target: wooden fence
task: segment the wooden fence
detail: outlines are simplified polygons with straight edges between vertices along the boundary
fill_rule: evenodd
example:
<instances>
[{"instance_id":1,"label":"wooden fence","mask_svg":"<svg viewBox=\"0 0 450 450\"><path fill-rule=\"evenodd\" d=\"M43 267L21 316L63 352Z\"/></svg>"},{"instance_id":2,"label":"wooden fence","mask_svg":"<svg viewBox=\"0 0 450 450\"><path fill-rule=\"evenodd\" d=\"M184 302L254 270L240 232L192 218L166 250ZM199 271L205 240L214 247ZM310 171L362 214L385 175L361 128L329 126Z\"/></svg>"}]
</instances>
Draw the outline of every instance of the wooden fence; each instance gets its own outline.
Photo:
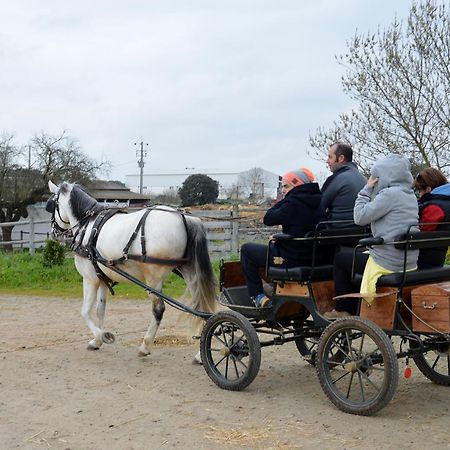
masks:
<instances>
[{"instance_id":1,"label":"wooden fence","mask_svg":"<svg viewBox=\"0 0 450 450\"><path fill-rule=\"evenodd\" d=\"M209 251L212 258L228 258L233 255L238 255L239 249L243 242L254 241L265 242L277 228L271 227L263 227L262 222L262 217L266 209L258 208L240 208L236 206L229 210L191 210L192 215L201 218L207 232ZM29 219L24 221L0 223L0 228L10 226L20 226L21 230L15 233L20 233L20 238L9 241L0 241L0 248L7 245L11 245L15 248L27 248L32 255L36 248L43 245L50 235L50 220L34 220L31 213ZM40 225L40 231L36 231L36 225ZM44 230L46 224L49 229Z\"/></svg>"}]
</instances>

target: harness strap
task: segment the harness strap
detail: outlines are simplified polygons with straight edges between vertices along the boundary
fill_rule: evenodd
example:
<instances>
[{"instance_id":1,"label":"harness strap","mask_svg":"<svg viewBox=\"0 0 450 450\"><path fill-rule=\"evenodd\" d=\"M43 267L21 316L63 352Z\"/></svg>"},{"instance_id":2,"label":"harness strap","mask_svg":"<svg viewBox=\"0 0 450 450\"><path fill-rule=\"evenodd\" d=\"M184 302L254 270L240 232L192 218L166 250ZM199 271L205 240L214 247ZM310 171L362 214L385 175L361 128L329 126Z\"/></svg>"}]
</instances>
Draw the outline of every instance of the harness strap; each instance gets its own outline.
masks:
<instances>
[{"instance_id":1,"label":"harness strap","mask_svg":"<svg viewBox=\"0 0 450 450\"><path fill-rule=\"evenodd\" d=\"M100 231L105 223L114 215L119 212L125 213L125 211L115 208L107 209L98 214L92 226L91 232L86 246L82 245L87 228L88 222L84 225L82 230L79 229L72 243L72 250L79 255L89 259L94 267L97 277L103 281L108 288L112 295L114 295L113 286L118 283L109 278L101 269L98 264L99 263L108 267L114 266L129 259L141 262L165 265L171 265L178 266L187 262L186 254L187 250L187 245L183 258L173 259L169 259L147 256L145 238L145 222L150 212L157 208L152 207L147 209L141 217L135 229L125 247L121 258L113 260L106 260L98 251L96 246ZM142 255L128 255L129 250L137 235L141 230L141 243ZM180 214L187 232L187 223L184 215L181 211L163 210L162 211ZM75 241L76 236L79 236L76 243Z\"/></svg>"}]
</instances>

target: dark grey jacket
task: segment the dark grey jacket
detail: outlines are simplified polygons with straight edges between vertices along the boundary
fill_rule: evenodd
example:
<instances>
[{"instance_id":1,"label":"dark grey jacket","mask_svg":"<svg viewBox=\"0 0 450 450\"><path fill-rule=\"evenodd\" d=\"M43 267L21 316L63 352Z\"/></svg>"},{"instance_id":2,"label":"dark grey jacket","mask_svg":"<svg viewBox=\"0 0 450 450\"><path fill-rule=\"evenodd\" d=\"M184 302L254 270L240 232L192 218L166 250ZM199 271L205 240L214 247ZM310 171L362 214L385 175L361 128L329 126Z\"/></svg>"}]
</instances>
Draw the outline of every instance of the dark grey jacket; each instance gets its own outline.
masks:
<instances>
[{"instance_id":1,"label":"dark grey jacket","mask_svg":"<svg viewBox=\"0 0 450 450\"><path fill-rule=\"evenodd\" d=\"M353 211L356 198L359 192L366 184L366 180L353 162L347 162L340 167L327 179L322 187L322 200L321 204L326 212L327 220L353 220Z\"/></svg>"}]
</instances>

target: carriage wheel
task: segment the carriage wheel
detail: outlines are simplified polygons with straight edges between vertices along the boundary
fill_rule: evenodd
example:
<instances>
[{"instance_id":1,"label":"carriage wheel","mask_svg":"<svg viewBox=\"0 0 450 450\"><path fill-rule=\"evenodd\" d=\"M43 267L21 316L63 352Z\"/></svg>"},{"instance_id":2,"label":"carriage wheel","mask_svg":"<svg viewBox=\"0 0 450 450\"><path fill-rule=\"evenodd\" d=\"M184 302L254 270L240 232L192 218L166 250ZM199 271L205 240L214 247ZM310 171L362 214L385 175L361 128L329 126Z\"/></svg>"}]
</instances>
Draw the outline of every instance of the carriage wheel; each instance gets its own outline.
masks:
<instances>
[{"instance_id":1,"label":"carriage wheel","mask_svg":"<svg viewBox=\"0 0 450 450\"><path fill-rule=\"evenodd\" d=\"M435 383L441 385L450 386L450 342L435 343L437 344L434 348L423 353L420 353L414 356L413 359L420 372L430 380ZM415 341L410 341L411 348L416 348L420 345Z\"/></svg>"},{"instance_id":2,"label":"carriage wheel","mask_svg":"<svg viewBox=\"0 0 450 450\"><path fill-rule=\"evenodd\" d=\"M379 327L369 320L358 317L338 319L328 326L321 335L318 346L316 367L322 388L330 400L341 410L348 413L360 415L371 415L383 408L393 398L398 382L398 365L396 353L389 338Z\"/></svg>"},{"instance_id":3,"label":"carriage wheel","mask_svg":"<svg viewBox=\"0 0 450 450\"><path fill-rule=\"evenodd\" d=\"M238 391L248 386L254 379L259 371L261 359L261 348L256 331L249 321L242 315L234 311L222 311L215 314L206 322L201 335L200 348L204 368L208 375L217 385L223 389Z\"/></svg>"}]
</instances>

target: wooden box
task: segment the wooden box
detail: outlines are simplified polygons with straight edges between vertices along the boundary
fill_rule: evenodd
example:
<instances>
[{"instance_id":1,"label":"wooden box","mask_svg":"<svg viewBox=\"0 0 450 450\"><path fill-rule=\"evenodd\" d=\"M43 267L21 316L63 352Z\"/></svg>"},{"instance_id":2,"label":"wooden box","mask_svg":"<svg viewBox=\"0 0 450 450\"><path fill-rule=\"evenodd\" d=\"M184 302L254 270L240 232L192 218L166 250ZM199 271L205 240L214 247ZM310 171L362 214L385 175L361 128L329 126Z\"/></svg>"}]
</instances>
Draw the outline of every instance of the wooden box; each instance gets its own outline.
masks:
<instances>
[{"instance_id":1,"label":"wooden box","mask_svg":"<svg viewBox=\"0 0 450 450\"><path fill-rule=\"evenodd\" d=\"M377 287L377 293L390 294L385 296L374 299L372 306L370 306L366 301L361 300L360 316L369 319L385 330L393 330L401 325L397 323L396 314L399 313L404 321L408 326L411 326L411 314L403 305L397 312L397 306L398 287ZM402 300L409 308L411 305L411 293L418 286L405 286L402 291Z\"/></svg>"},{"instance_id":2,"label":"wooden box","mask_svg":"<svg viewBox=\"0 0 450 450\"><path fill-rule=\"evenodd\" d=\"M435 330L447 333L450 332L450 312L449 308L450 290L450 282L442 282L444 283L429 284L418 287L412 291L412 311L413 309L412 325L413 331L422 332L435 332ZM415 314L426 323L422 322L413 315Z\"/></svg>"}]
</instances>

